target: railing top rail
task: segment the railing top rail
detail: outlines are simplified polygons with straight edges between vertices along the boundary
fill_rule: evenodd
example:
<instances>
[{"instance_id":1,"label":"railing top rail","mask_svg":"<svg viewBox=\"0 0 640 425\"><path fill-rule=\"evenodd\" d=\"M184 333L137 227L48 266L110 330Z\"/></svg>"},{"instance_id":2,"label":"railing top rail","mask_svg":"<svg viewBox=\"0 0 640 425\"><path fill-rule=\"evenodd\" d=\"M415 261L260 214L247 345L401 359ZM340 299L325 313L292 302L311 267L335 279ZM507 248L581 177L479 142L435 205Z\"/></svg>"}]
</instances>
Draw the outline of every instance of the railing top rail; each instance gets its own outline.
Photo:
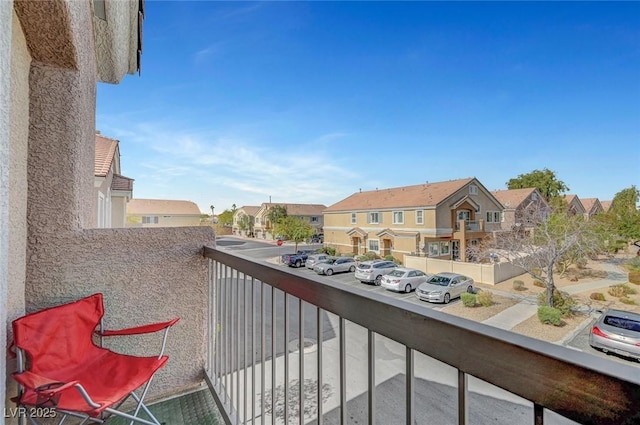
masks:
<instances>
[{"instance_id":1,"label":"railing top rail","mask_svg":"<svg viewBox=\"0 0 640 425\"><path fill-rule=\"evenodd\" d=\"M305 277L275 264L260 262L243 255L205 247L204 256L219 262L312 304L387 337L469 374L583 424L636 424L640 422L640 371L638 367L599 359L595 356L478 323L382 295L345 286L324 277Z\"/></svg>"}]
</instances>

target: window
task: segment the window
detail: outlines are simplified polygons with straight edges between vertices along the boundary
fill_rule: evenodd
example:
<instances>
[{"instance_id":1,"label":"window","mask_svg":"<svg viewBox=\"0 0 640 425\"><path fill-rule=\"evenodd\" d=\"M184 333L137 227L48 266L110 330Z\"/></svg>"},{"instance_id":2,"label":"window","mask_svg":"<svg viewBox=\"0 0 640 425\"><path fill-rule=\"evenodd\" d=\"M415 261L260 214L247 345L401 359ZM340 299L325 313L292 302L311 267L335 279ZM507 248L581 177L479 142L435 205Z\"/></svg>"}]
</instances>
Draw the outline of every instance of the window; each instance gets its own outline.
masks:
<instances>
[{"instance_id":1,"label":"window","mask_svg":"<svg viewBox=\"0 0 640 425\"><path fill-rule=\"evenodd\" d=\"M310 218L310 222L313 223L318 223L318 221L319 221L317 216L313 216Z\"/></svg>"},{"instance_id":2,"label":"window","mask_svg":"<svg viewBox=\"0 0 640 425\"><path fill-rule=\"evenodd\" d=\"M351 224L356 224L357 222L357 214L354 212L352 212L351 215Z\"/></svg>"},{"instance_id":3,"label":"window","mask_svg":"<svg viewBox=\"0 0 640 425\"><path fill-rule=\"evenodd\" d=\"M379 212L370 212L368 215L368 223L371 224L376 224L381 223L380 216Z\"/></svg>"},{"instance_id":4,"label":"window","mask_svg":"<svg viewBox=\"0 0 640 425\"><path fill-rule=\"evenodd\" d=\"M440 242L440 255L449 255L450 251L450 246L448 241L446 242Z\"/></svg>"},{"instance_id":5,"label":"window","mask_svg":"<svg viewBox=\"0 0 640 425\"><path fill-rule=\"evenodd\" d=\"M486 214L486 222L489 223L497 223L502 221L502 212L498 211L487 211Z\"/></svg>"},{"instance_id":6,"label":"window","mask_svg":"<svg viewBox=\"0 0 640 425\"><path fill-rule=\"evenodd\" d=\"M404 215L403 211L394 211L393 214L393 224L403 224L404 222Z\"/></svg>"},{"instance_id":7,"label":"window","mask_svg":"<svg viewBox=\"0 0 640 425\"><path fill-rule=\"evenodd\" d=\"M428 245L429 252L429 256L438 256L440 255L439 248L439 242L430 242Z\"/></svg>"},{"instance_id":8,"label":"window","mask_svg":"<svg viewBox=\"0 0 640 425\"><path fill-rule=\"evenodd\" d=\"M476 195L478 194L478 187L475 185L470 185L469 188L469 194Z\"/></svg>"},{"instance_id":9,"label":"window","mask_svg":"<svg viewBox=\"0 0 640 425\"><path fill-rule=\"evenodd\" d=\"M416 224L424 224L424 219L423 212L422 210L418 210L417 212L416 210Z\"/></svg>"},{"instance_id":10,"label":"window","mask_svg":"<svg viewBox=\"0 0 640 425\"><path fill-rule=\"evenodd\" d=\"M531 199L534 201L537 201L538 199L538 194L537 192L533 192L531 195Z\"/></svg>"},{"instance_id":11,"label":"window","mask_svg":"<svg viewBox=\"0 0 640 425\"><path fill-rule=\"evenodd\" d=\"M371 240L371 239L367 242L369 242L369 251L373 251L378 252L379 250L379 240Z\"/></svg>"},{"instance_id":12,"label":"window","mask_svg":"<svg viewBox=\"0 0 640 425\"><path fill-rule=\"evenodd\" d=\"M457 212L457 218L458 222L460 220L470 221L470 211L468 210L461 210Z\"/></svg>"},{"instance_id":13,"label":"window","mask_svg":"<svg viewBox=\"0 0 640 425\"><path fill-rule=\"evenodd\" d=\"M260 221L261 222L259 217L255 217L255 224L260 225Z\"/></svg>"},{"instance_id":14,"label":"window","mask_svg":"<svg viewBox=\"0 0 640 425\"><path fill-rule=\"evenodd\" d=\"M142 219L142 223L145 224L158 224L158 216L143 216Z\"/></svg>"}]
</instances>

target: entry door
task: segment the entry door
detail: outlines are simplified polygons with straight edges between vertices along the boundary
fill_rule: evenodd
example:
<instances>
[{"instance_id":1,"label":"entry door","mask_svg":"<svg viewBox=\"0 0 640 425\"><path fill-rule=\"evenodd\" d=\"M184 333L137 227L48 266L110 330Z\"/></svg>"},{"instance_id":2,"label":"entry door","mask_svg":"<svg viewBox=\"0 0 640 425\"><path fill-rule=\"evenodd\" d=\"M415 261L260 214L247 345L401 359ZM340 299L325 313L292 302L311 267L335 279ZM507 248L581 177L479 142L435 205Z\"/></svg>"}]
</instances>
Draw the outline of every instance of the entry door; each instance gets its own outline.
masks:
<instances>
[{"instance_id":1,"label":"entry door","mask_svg":"<svg viewBox=\"0 0 640 425\"><path fill-rule=\"evenodd\" d=\"M455 260L459 260L459 252L460 250L459 245L459 241L457 240L453 240L452 243L451 247L452 249L452 259Z\"/></svg>"},{"instance_id":2,"label":"entry door","mask_svg":"<svg viewBox=\"0 0 640 425\"><path fill-rule=\"evenodd\" d=\"M391 240L389 239L383 239L383 257L384 257L391 254Z\"/></svg>"},{"instance_id":3,"label":"entry door","mask_svg":"<svg viewBox=\"0 0 640 425\"><path fill-rule=\"evenodd\" d=\"M352 237L352 250L353 254L358 255L359 255L360 238L358 237Z\"/></svg>"}]
</instances>

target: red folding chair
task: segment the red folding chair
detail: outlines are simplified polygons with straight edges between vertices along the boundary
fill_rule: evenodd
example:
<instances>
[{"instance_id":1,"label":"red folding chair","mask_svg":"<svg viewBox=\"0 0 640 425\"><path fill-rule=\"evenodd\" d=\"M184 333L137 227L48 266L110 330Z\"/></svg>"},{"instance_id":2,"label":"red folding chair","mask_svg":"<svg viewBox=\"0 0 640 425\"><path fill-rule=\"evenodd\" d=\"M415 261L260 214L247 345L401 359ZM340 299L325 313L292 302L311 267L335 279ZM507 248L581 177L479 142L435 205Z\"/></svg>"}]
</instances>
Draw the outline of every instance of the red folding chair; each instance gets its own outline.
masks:
<instances>
[{"instance_id":1,"label":"red folding chair","mask_svg":"<svg viewBox=\"0 0 640 425\"><path fill-rule=\"evenodd\" d=\"M161 425L148 409L143 402L153 376L167 362L168 357L163 355L168 331L179 319L115 331L103 330L102 321L104 310L102 294L98 293L71 303L50 308L21 317L13 322L15 352L18 358L18 371L12 375L19 384L19 393L16 399L18 410L33 424L38 425L37 417L60 415L59 425L69 416L81 418L81 424L92 423L103 423L112 415L121 416L133 422L151 425ZM117 353L102 347L102 337L148 333L164 330L161 350L158 357L140 357ZM117 410L130 395L137 402L133 415ZM152 421L139 417L142 409ZM94 341L97 336L101 342L99 346ZM141 388L140 396L134 392Z\"/></svg>"}]
</instances>

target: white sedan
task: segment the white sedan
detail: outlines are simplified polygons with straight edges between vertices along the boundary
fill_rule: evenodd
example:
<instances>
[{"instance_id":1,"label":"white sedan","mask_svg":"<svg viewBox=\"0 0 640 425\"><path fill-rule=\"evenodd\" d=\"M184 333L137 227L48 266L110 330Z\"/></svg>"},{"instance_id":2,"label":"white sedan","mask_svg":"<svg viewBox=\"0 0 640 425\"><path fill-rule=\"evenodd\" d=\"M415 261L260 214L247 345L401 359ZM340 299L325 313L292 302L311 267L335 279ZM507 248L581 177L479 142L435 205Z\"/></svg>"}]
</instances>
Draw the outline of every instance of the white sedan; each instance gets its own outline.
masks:
<instances>
[{"instance_id":1,"label":"white sedan","mask_svg":"<svg viewBox=\"0 0 640 425\"><path fill-rule=\"evenodd\" d=\"M383 276L381 282L381 286L387 289L400 292L401 291L408 293L414 290L421 284L427 281L432 275L428 274L416 269L398 267L386 275Z\"/></svg>"}]
</instances>

